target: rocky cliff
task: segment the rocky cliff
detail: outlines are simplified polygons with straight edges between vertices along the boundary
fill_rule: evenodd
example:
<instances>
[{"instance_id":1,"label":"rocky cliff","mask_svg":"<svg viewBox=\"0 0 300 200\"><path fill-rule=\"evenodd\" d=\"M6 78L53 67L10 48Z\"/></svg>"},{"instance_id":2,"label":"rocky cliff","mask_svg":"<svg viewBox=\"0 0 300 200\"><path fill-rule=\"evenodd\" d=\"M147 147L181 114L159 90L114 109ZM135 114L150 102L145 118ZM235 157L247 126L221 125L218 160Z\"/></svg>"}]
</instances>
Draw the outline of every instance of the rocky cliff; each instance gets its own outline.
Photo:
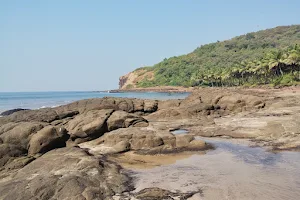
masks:
<instances>
[{"instance_id":1,"label":"rocky cliff","mask_svg":"<svg viewBox=\"0 0 300 200\"><path fill-rule=\"evenodd\" d=\"M148 71L144 69L138 69L125 75L120 77L119 80L119 89L129 89L136 88L139 82L145 79L151 80L154 78L154 74L153 71Z\"/></svg>"}]
</instances>

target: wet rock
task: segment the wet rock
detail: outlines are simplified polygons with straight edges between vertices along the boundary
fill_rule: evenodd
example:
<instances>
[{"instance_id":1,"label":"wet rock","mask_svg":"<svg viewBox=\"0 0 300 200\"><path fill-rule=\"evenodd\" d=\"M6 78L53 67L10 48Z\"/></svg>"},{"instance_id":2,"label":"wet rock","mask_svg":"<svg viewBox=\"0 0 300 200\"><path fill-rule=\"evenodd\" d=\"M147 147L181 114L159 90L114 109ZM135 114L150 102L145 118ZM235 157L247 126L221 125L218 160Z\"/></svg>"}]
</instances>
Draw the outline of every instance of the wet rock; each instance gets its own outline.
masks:
<instances>
[{"instance_id":1,"label":"wet rock","mask_svg":"<svg viewBox=\"0 0 300 200\"><path fill-rule=\"evenodd\" d=\"M58 127L48 126L42 129L32 136L30 141L29 144L28 153L29 155L33 155L39 153L44 153L50 150L57 148L65 147L66 145L66 141L68 140L69 136L67 133L66 129L62 127Z\"/></svg>"},{"instance_id":2,"label":"wet rock","mask_svg":"<svg viewBox=\"0 0 300 200\"><path fill-rule=\"evenodd\" d=\"M166 190L159 188L148 188L144 189L135 194L135 198L143 200L158 200L156 199L166 200L185 199L186 199L193 196L196 192L187 193L183 193L177 192L176 193Z\"/></svg>"}]
</instances>

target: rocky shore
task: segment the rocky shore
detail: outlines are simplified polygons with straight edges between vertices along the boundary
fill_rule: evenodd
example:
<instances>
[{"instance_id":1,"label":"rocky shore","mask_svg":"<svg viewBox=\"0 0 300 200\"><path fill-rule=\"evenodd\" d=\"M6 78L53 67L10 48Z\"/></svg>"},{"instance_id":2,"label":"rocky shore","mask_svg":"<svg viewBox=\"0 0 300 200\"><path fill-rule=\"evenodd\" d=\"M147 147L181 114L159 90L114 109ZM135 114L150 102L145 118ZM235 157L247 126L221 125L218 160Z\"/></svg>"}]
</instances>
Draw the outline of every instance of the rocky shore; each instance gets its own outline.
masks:
<instances>
[{"instance_id":1,"label":"rocky shore","mask_svg":"<svg viewBox=\"0 0 300 200\"><path fill-rule=\"evenodd\" d=\"M116 93L133 92L156 92L173 93L180 93L191 92L195 90L194 88L190 87L183 87L175 86L177 87L169 86L157 86L157 87L139 88L124 88L112 90L108 91L111 93Z\"/></svg>"},{"instance_id":2,"label":"rocky shore","mask_svg":"<svg viewBox=\"0 0 300 200\"><path fill-rule=\"evenodd\" d=\"M204 153L215 147L197 138L197 136L210 137L240 138L251 139L253 145L262 146L274 151L283 150L300 150L300 88L296 88L272 89L241 89L219 88L205 88L194 90L190 96L183 100L168 100L164 101L123 98L107 98L83 100L59 107L34 110L15 110L0 118L0 199L195 199L201 194L201 190L193 191L187 193L170 191L159 188L149 188L139 191L134 191L135 187L129 171L124 169L125 165L139 164L156 166L162 164L148 157L162 155L166 161L171 157L191 152ZM181 129L187 130L189 134L175 134L171 131Z\"/></svg>"}]
</instances>

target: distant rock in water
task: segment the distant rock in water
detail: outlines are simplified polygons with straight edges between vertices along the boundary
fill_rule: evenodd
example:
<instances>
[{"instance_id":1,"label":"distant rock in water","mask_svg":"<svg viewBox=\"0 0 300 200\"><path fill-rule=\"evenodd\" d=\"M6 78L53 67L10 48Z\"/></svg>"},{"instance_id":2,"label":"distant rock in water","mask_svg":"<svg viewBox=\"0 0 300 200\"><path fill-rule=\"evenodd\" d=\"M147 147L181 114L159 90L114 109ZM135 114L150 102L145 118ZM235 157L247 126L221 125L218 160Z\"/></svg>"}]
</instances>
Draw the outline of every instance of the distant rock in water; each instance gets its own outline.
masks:
<instances>
[{"instance_id":1,"label":"distant rock in water","mask_svg":"<svg viewBox=\"0 0 300 200\"><path fill-rule=\"evenodd\" d=\"M0 114L0 116L7 116L19 111L28 110L30 109L15 108L17 109L13 109L5 111Z\"/></svg>"}]
</instances>

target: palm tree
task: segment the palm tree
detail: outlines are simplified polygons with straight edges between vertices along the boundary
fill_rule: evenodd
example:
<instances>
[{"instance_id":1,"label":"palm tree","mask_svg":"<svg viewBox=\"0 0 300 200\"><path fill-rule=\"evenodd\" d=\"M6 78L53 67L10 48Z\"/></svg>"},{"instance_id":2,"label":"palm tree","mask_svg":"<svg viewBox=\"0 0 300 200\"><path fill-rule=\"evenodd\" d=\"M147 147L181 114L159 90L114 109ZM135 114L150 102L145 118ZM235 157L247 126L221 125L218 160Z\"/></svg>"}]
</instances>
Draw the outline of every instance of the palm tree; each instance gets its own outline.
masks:
<instances>
[{"instance_id":1,"label":"palm tree","mask_svg":"<svg viewBox=\"0 0 300 200\"><path fill-rule=\"evenodd\" d=\"M287 64L291 65L292 67L292 68L298 66L298 80L300 80L300 48L296 43L295 47L288 52L288 56L286 60Z\"/></svg>"},{"instance_id":2,"label":"palm tree","mask_svg":"<svg viewBox=\"0 0 300 200\"><path fill-rule=\"evenodd\" d=\"M286 54L281 51L277 51L279 50L270 52L266 55L265 62L267 62L269 67L269 70L275 70L275 72L278 76L279 75L283 76L283 67L285 66L286 62L287 54Z\"/></svg>"}]
</instances>

